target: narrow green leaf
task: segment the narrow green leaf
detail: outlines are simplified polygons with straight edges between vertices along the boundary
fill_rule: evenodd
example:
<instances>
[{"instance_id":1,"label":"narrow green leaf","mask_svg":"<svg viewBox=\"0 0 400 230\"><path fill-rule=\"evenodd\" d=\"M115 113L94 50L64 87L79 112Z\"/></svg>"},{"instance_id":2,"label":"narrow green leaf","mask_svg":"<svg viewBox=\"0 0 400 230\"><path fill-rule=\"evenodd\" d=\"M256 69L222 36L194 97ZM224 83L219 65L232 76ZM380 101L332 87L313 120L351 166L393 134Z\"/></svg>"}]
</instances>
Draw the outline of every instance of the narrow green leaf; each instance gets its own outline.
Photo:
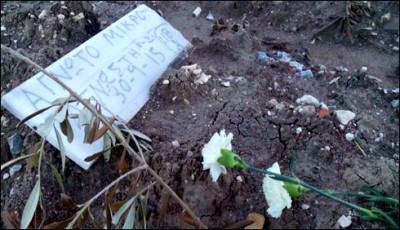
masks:
<instances>
[{"instance_id":1,"label":"narrow green leaf","mask_svg":"<svg viewBox=\"0 0 400 230\"><path fill-rule=\"evenodd\" d=\"M362 187L362 189L364 189L372 193L377 196L383 196L383 194L377 190L373 188L373 187L366 184L365 183Z\"/></svg>"},{"instance_id":2,"label":"narrow green leaf","mask_svg":"<svg viewBox=\"0 0 400 230\"><path fill-rule=\"evenodd\" d=\"M79 126L88 125L90 124L94 115L92 114L88 108L84 107L81 111L79 115L78 122L78 124Z\"/></svg>"},{"instance_id":3,"label":"narrow green leaf","mask_svg":"<svg viewBox=\"0 0 400 230\"><path fill-rule=\"evenodd\" d=\"M39 153L33 153L31 154L19 157L15 159L9 161L1 165L1 171L2 171L7 168L19 162L20 161L35 155Z\"/></svg>"},{"instance_id":4,"label":"narrow green leaf","mask_svg":"<svg viewBox=\"0 0 400 230\"><path fill-rule=\"evenodd\" d=\"M111 137L107 134L103 136L104 141L103 146L103 150L105 150L103 155L106 162L108 162L110 158L112 145L111 141L112 143Z\"/></svg>"},{"instance_id":5,"label":"narrow green leaf","mask_svg":"<svg viewBox=\"0 0 400 230\"><path fill-rule=\"evenodd\" d=\"M64 173L65 167L65 163L66 159L65 154L65 149L64 144L60 135L57 129L54 126L54 129L56 133L57 139L59 146L61 156L62 166L62 173Z\"/></svg>"},{"instance_id":6,"label":"narrow green leaf","mask_svg":"<svg viewBox=\"0 0 400 230\"><path fill-rule=\"evenodd\" d=\"M61 124L60 122L60 126L61 130L65 136L67 136L68 141L70 144L73 140L74 136L73 131L71 125L69 121L69 119L65 119Z\"/></svg>"},{"instance_id":7,"label":"narrow green leaf","mask_svg":"<svg viewBox=\"0 0 400 230\"><path fill-rule=\"evenodd\" d=\"M66 220L58 222L56 222L49 224L45 226L44 225L44 229L66 229L66 228L71 221L72 221L75 216L75 215L71 217Z\"/></svg>"},{"instance_id":8,"label":"narrow green leaf","mask_svg":"<svg viewBox=\"0 0 400 230\"><path fill-rule=\"evenodd\" d=\"M110 137L112 141L112 145L115 146L116 142L116 138L114 134L109 130L107 130L107 133Z\"/></svg>"},{"instance_id":9,"label":"narrow green leaf","mask_svg":"<svg viewBox=\"0 0 400 230\"><path fill-rule=\"evenodd\" d=\"M27 229L31 221L36 210L37 205L39 200L41 190L40 185L40 180L37 180L37 181L25 205L22 216L21 221L21 229Z\"/></svg>"},{"instance_id":10,"label":"narrow green leaf","mask_svg":"<svg viewBox=\"0 0 400 230\"><path fill-rule=\"evenodd\" d=\"M62 123L60 122L64 121L67 116L67 112L68 104L64 103L62 104L61 104L54 118L57 122Z\"/></svg>"},{"instance_id":11,"label":"narrow green leaf","mask_svg":"<svg viewBox=\"0 0 400 230\"><path fill-rule=\"evenodd\" d=\"M51 171L59 185L63 193L65 192L65 191L61 175L58 171L56 167L49 161L47 162L51 169Z\"/></svg>"},{"instance_id":12,"label":"narrow green leaf","mask_svg":"<svg viewBox=\"0 0 400 230\"><path fill-rule=\"evenodd\" d=\"M128 129L120 129L125 132L130 133L135 136L145 140L149 142L153 141L150 139L152 138L150 138L146 135L139 131L131 129L127 130Z\"/></svg>"},{"instance_id":13,"label":"narrow green leaf","mask_svg":"<svg viewBox=\"0 0 400 230\"><path fill-rule=\"evenodd\" d=\"M122 216L126 211L132 204L135 201L136 197L137 196L134 196L123 205L121 207L114 215L112 219L112 224L114 225L118 224L119 221Z\"/></svg>"},{"instance_id":14,"label":"narrow green leaf","mask_svg":"<svg viewBox=\"0 0 400 230\"><path fill-rule=\"evenodd\" d=\"M133 227L135 222L135 218L136 210L134 202L131 206L131 207L128 214L127 215L123 226L122 229L133 229Z\"/></svg>"},{"instance_id":15,"label":"narrow green leaf","mask_svg":"<svg viewBox=\"0 0 400 230\"><path fill-rule=\"evenodd\" d=\"M290 170L291 174L293 177L296 177L295 172L296 172L295 167L295 154L293 150L291 152Z\"/></svg>"}]
</instances>

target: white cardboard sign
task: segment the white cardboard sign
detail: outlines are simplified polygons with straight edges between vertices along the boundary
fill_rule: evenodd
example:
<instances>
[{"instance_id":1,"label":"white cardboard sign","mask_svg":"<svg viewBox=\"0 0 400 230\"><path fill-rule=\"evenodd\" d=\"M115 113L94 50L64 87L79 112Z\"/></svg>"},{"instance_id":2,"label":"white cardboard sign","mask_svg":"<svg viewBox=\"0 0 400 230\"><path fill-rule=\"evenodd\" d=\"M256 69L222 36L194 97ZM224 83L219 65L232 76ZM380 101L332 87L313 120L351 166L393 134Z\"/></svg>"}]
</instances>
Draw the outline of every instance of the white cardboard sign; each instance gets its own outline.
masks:
<instances>
[{"instance_id":1,"label":"white cardboard sign","mask_svg":"<svg viewBox=\"0 0 400 230\"><path fill-rule=\"evenodd\" d=\"M180 33L154 11L143 4L138 7L63 57L46 68L75 91L83 98L95 97L98 102L123 119L129 121L141 108L148 101L150 88L172 62L187 48L192 46ZM70 94L55 82L40 72L2 97L1 104L20 120L40 109L48 106L57 98L66 97ZM64 143L67 156L83 168L88 169L94 162L84 162L85 158L103 149L103 138L91 144L83 144L84 127L79 127L76 119L70 119L74 134L73 142L69 143L64 135L61 135ZM27 125L32 128L44 122L47 116L55 111L56 107L27 121ZM59 148L54 128L46 138L54 147ZM69 106L69 112L78 114L83 107L72 102ZM61 134L59 124L54 125ZM104 115L110 115L106 111L102 109Z\"/></svg>"}]
</instances>

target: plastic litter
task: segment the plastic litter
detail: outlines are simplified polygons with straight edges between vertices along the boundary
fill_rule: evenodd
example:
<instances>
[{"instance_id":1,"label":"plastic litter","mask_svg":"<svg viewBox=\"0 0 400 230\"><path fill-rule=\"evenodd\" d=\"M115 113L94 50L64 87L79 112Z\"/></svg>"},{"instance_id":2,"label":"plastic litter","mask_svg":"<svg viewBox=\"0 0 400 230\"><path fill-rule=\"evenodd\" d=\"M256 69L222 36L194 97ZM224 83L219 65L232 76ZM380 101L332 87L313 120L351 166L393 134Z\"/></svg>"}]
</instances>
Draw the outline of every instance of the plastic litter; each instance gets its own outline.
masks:
<instances>
[{"instance_id":1,"label":"plastic litter","mask_svg":"<svg viewBox=\"0 0 400 230\"><path fill-rule=\"evenodd\" d=\"M209 12L206 18L206 19L211 21L215 21L215 19L211 13L212 12Z\"/></svg>"},{"instance_id":2,"label":"plastic litter","mask_svg":"<svg viewBox=\"0 0 400 230\"><path fill-rule=\"evenodd\" d=\"M295 75L296 77L307 78L312 78L314 77L312 72L309 68L308 70L303 70L299 72L298 71Z\"/></svg>"},{"instance_id":3,"label":"plastic litter","mask_svg":"<svg viewBox=\"0 0 400 230\"><path fill-rule=\"evenodd\" d=\"M277 54L277 55L279 59L280 60L286 62L290 62L291 58L290 54L287 53L282 51L278 51Z\"/></svg>"},{"instance_id":4,"label":"plastic litter","mask_svg":"<svg viewBox=\"0 0 400 230\"><path fill-rule=\"evenodd\" d=\"M268 56L265 52L261 51L260 50L257 54L257 59L262 61L265 62L270 62L273 60L270 56L269 58Z\"/></svg>"},{"instance_id":5,"label":"plastic litter","mask_svg":"<svg viewBox=\"0 0 400 230\"><path fill-rule=\"evenodd\" d=\"M301 71L303 68L303 64L300 63L296 61L290 61L289 64L289 66L295 67L297 70L297 71Z\"/></svg>"}]
</instances>

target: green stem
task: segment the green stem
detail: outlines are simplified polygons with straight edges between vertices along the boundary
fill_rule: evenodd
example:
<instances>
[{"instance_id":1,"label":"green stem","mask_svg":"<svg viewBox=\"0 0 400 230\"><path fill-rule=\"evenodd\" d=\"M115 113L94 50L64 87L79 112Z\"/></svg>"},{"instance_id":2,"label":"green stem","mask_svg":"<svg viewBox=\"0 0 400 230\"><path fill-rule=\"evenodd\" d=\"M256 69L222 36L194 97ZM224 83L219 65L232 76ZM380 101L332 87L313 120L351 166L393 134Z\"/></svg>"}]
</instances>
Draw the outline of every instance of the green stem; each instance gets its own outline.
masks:
<instances>
[{"instance_id":1,"label":"green stem","mask_svg":"<svg viewBox=\"0 0 400 230\"><path fill-rule=\"evenodd\" d=\"M360 193L348 192L345 192L333 191L329 193L332 195L338 195L349 196L365 198L369 199L372 201L389 203L390 204L397 205L399 204L399 200L393 198L380 196L364 194Z\"/></svg>"},{"instance_id":2,"label":"green stem","mask_svg":"<svg viewBox=\"0 0 400 230\"><path fill-rule=\"evenodd\" d=\"M257 168L254 167L249 165L249 169L255 171L265 174L270 175L272 179L278 180L280 181L293 183L299 185L300 185L317 193L333 200L344 205L356 210L364 215L368 216L374 219L375 219L379 218L373 212L367 209L358 206L346 201L333 196L326 192L306 183L297 178L294 178L275 173L265 170Z\"/></svg>"}]
</instances>

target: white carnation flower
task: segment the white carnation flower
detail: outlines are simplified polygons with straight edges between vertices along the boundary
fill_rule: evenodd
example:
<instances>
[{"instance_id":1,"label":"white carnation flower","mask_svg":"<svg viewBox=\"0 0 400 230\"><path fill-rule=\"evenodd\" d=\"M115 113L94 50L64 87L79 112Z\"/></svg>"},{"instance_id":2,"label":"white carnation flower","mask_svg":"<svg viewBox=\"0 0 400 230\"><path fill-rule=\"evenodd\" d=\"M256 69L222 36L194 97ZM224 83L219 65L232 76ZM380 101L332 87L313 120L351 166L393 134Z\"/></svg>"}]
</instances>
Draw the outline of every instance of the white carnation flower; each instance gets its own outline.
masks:
<instances>
[{"instance_id":1,"label":"white carnation flower","mask_svg":"<svg viewBox=\"0 0 400 230\"><path fill-rule=\"evenodd\" d=\"M233 138L233 133L226 134L224 128L219 134L215 133L207 144L205 144L202 150L203 162L202 161L203 166L203 170L210 169L211 176L213 182L216 182L220 174L226 174L227 172L226 168L217 161L221 156L221 149L232 150L231 142Z\"/></svg>"},{"instance_id":2,"label":"white carnation flower","mask_svg":"<svg viewBox=\"0 0 400 230\"><path fill-rule=\"evenodd\" d=\"M284 187L284 182L272 179L269 175L266 175L263 180L263 190L269 207L267 211L269 215L275 218L279 218L282 214L282 210L286 207L291 209L291 205L292 201L289 194ZM279 166L276 161L267 171L273 172L274 173L281 174Z\"/></svg>"}]
</instances>

